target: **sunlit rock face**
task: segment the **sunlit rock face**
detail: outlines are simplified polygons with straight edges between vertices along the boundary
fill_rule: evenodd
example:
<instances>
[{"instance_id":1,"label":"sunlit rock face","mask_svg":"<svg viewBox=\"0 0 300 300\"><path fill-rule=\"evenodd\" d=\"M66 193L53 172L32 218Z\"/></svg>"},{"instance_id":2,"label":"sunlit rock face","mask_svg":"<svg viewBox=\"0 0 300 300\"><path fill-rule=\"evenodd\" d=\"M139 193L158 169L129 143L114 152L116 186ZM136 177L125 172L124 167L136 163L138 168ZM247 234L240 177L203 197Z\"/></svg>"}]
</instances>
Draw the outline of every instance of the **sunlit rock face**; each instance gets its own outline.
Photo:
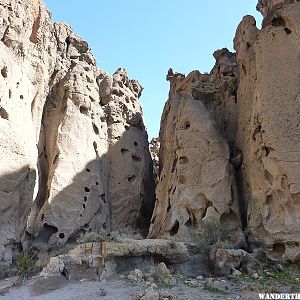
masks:
<instances>
[{"instance_id":1,"label":"sunlit rock face","mask_svg":"<svg viewBox=\"0 0 300 300\"><path fill-rule=\"evenodd\" d=\"M142 88L137 81L129 79L125 70L119 69L115 74L111 75L97 68L94 58L86 41L74 34L69 26L61 23L55 24L51 22L50 14L41 1L27 1L0 0L0 47L1 51L0 64L0 152L1 156L0 169L0 261L5 264L10 263L14 252L21 244L24 250L31 244L38 249L46 249L52 246L61 245L80 234L91 231L109 231L124 227L137 228L146 234L152 210L154 194L154 184L146 130L143 123L142 112L139 100Z\"/></svg>"},{"instance_id":2,"label":"sunlit rock face","mask_svg":"<svg viewBox=\"0 0 300 300\"><path fill-rule=\"evenodd\" d=\"M240 67L240 83L238 93L238 121L237 144L243 153L243 187L245 200L248 206L248 227L255 237L267 247L270 257L277 260L300 261L300 255L300 129L299 125L300 105L299 96L300 92L299 81L300 50L299 43L300 39L299 32L300 21L299 16L300 3L296 1L260 1L267 9L263 11L264 17L262 30L257 30L254 18L249 16L245 17L238 28L235 39L235 48L237 52L237 60Z\"/></svg>"},{"instance_id":3,"label":"sunlit rock face","mask_svg":"<svg viewBox=\"0 0 300 300\"><path fill-rule=\"evenodd\" d=\"M157 198L149 232L150 238L159 236L182 240L189 240L202 230L203 224L211 218L231 220L238 227L246 229L249 246L262 245L271 259L300 262L300 128L299 123L300 107L299 94L300 36L299 1L267 1L260 1L257 7L262 13L264 17L261 31L256 26L255 18L248 16L244 17L237 30L234 42L236 56L224 49L215 52L216 64L210 74L201 74L197 71L192 71L187 77L169 70L167 77L171 84L169 99L165 106L161 122L160 140L159 171L160 175L157 190ZM232 230L238 233L241 238L240 230Z\"/></svg>"},{"instance_id":4,"label":"sunlit rock face","mask_svg":"<svg viewBox=\"0 0 300 300\"><path fill-rule=\"evenodd\" d=\"M235 152L234 144L236 105L236 93L238 82L238 71L234 54L225 49L215 52L216 64L210 74L202 74L197 71L193 71L186 77L169 70L167 77L171 85L169 99L165 106L161 122L159 160L160 158L160 177L156 192L157 199L151 223L149 236L154 238L158 236L184 240L193 240L196 234L200 232L205 221L219 220L221 223L231 221L234 230L233 239L235 244L241 244L244 240L241 230L241 223L234 175L235 171L234 165L230 162L231 152Z\"/></svg>"}]
</instances>

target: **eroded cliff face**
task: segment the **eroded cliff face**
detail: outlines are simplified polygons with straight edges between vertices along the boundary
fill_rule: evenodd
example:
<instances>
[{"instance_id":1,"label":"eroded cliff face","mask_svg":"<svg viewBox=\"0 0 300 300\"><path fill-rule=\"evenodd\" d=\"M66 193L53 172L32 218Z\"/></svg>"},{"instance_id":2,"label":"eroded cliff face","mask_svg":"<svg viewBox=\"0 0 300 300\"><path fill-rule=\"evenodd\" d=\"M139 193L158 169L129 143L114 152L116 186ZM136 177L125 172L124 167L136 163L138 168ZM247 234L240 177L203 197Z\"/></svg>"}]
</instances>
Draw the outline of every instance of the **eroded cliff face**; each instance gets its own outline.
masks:
<instances>
[{"instance_id":1,"label":"eroded cliff face","mask_svg":"<svg viewBox=\"0 0 300 300\"><path fill-rule=\"evenodd\" d=\"M109 231L125 227L140 228L143 232L147 230L152 211L154 192L151 159L148 149L147 134L143 123L141 106L138 100L143 89L137 81L129 79L125 70L119 69L115 74L111 75L97 68L94 58L86 41L74 34L69 26L64 24L53 24L48 11L40 1L26 1L0 0L0 49L1 53L0 62L0 151L1 155L0 172L0 263L10 263L15 249L26 248L33 242L33 246L42 249L66 243L69 239L85 232Z\"/></svg>"},{"instance_id":2,"label":"eroded cliff face","mask_svg":"<svg viewBox=\"0 0 300 300\"><path fill-rule=\"evenodd\" d=\"M161 144L159 157L160 161L160 179L156 190L157 198L154 212L151 223L149 237L155 237L160 236L186 240L193 239L196 232L200 232L204 222L212 220L229 221L234 225L232 232L234 243L239 244L243 242L243 236L240 229L241 225L238 203L238 198L234 176L234 167L230 160L230 145L233 150L236 103L236 94L238 79L238 72L234 54L230 53L226 48L214 53L216 60L216 64L210 75L205 75L195 70L186 77L181 74L174 74L170 69L167 77L171 85L169 99L165 106L162 118L160 137Z\"/></svg>"},{"instance_id":3,"label":"eroded cliff face","mask_svg":"<svg viewBox=\"0 0 300 300\"><path fill-rule=\"evenodd\" d=\"M238 120L237 143L244 156L242 168L243 172L243 188L246 202L248 206L248 227L255 237L266 245L271 258L295 261L300 261L300 134L299 120L300 110L299 66L300 62L299 31L300 27L299 13L300 5L299 1L261 1L260 9L264 15L263 26L261 30L257 29L253 18L249 16L245 17L239 26L235 39L235 48L237 52L237 59L241 70L238 94Z\"/></svg>"},{"instance_id":4,"label":"eroded cliff face","mask_svg":"<svg viewBox=\"0 0 300 300\"><path fill-rule=\"evenodd\" d=\"M262 30L257 29L254 17L246 16L238 27L234 43L236 56L224 49L215 52L216 64L211 73L207 75L194 71L186 77L170 70L167 77L171 81L170 95L162 116L160 136L160 177L157 189L157 199L149 233L150 237L162 236L180 239L191 239L194 232L201 232L202 224L212 217L220 219L234 220L237 227L247 229L246 233L250 247L258 246L257 241L266 249L269 257L276 260L300 261L300 142L299 60L300 54L299 40L300 24L299 13L300 5L299 1L285 0L275 1L261 0L257 7L264 16Z\"/></svg>"}]
</instances>

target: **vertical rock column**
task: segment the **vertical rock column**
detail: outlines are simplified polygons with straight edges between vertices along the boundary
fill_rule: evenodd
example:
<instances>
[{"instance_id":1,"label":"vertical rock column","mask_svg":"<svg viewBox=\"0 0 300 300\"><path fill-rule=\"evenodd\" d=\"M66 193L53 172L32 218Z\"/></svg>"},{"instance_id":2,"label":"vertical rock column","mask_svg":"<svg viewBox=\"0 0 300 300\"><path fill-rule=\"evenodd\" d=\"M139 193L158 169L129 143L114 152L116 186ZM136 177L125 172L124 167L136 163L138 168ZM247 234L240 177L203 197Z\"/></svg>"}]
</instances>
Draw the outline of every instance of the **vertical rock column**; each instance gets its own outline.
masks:
<instances>
[{"instance_id":1,"label":"vertical rock column","mask_svg":"<svg viewBox=\"0 0 300 300\"><path fill-rule=\"evenodd\" d=\"M159 158L160 158L160 177L156 192L157 196L154 214L152 218L149 236L154 237L160 236L184 240L193 239L195 233L200 233L204 222L214 219L222 221L230 220L236 228L235 242L239 244L243 239L240 229L240 221L238 205L233 196L233 167L230 162L230 149L226 139L233 135L234 123L228 119L230 114L234 115L235 92L237 87L236 68L234 57L226 48L214 54L218 62L210 75L201 74L197 71L193 71L186 78L180 74L173 74L171 69L167 77L171 84L169 99L165 106L161 123L160 139L161 143ZM227 128L218 119L228 120Z\"/></svg>"},{"instance_id":2,"label":"vertical rock column","mask_svg":"<svg viewBox=\"0 0 300 300\"><path fill-rule=\"evenodd\" d=\"M238 126L237 143L243 152L244 160L242 165L245 197L248 204L248 227L255 237L265 245L271 258L278 260L300 261L300 255L300 128L299 124L300 108L300 87L299 82L300 58L300 26L299 15L300 3L296 1L260 1L259 8L264 15L263 27L260 31L256 28L254 19L248 16L244 18L238 28L235 40L235 46L238 62L241 70L240 83L238 94Z\"/></svg>"}]
</instances>

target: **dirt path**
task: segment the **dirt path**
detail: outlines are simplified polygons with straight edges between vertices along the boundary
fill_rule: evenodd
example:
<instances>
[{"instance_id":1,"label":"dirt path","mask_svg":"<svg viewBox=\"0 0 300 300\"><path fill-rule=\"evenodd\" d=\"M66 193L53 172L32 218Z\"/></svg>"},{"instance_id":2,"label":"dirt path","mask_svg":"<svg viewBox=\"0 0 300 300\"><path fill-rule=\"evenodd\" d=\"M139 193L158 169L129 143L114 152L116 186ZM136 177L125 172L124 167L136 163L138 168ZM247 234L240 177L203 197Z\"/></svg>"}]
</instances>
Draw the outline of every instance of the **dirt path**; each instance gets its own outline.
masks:
<instances>
[{"instance_id":1,"label":"dirt path","mask_svg":"<svg viewBox=\"0 0 300 300\"><path fill-rule=\"evenodd\" d=\"M38 282L11 289L6 295L0 296L0 300L32 300L30 299L39 300L90 300L98 299L109 300L134 300L139 299L139 295L148 287L143 284L132 284L127 281L119 280L120 279L107 282L103 281L83 282L68 282L64 279L60 279L60 282ZM231 289L227 294L219 294L212 291L205 290L201 287L191 288L182 283L177 286L165 289L158 289L159 291L166 290L175 295L177 300L190 300L203 299L207 300L222 299L248 299L246 300L258 299L258 294L241 294L237 291Z\"/></svg>"}]
</instances>

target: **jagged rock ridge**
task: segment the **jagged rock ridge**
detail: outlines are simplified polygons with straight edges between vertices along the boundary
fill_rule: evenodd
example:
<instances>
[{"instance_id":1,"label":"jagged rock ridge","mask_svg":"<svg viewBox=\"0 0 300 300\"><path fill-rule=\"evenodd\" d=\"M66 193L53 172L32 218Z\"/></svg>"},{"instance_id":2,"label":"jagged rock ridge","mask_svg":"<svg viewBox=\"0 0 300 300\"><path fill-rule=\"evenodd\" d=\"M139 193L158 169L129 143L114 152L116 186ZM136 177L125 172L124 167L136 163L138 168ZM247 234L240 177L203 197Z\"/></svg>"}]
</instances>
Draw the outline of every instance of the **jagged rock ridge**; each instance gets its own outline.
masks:
<instances>
[{"instance_id":1,"label":"jagged rock ridge","mask_svg":"<svg viewBox=\"0 0 300 300\"><path fill-rule=\"evenodd\" d=\"M299 13L300 1L275 1L261 0L257 7L264 16L262 30L257 29L254 17L246 16L238 27L234 43L236 56L223 49L215 53L216 64L211 73L207 75L194 71L186 77L170 70L167 77L171 83L170 95L162 116L160 136L161 145L160 156L160 177L157 189L157 199L149 233L150 237L162 236L178 239L188 239L201 230L203 223L210 217L214 216L223 222L222 218L233 220L242 228L247 229L247 237L250 248L257 247L259 243L266 249L270 259L300 262L300 191L300 143L299 116L300 112L299 91Z\"/></svg>"},{"instance_id":2,"label":"jagged rock ridge","mask_svg":"<svg viewBox=\"0 0 300 300\"><path fill-rule=\"evenodd\" d=\"M109 231L125 227L139 228L145 233L151 216L153 201L153 177L151 159L148 149L147 134L143 123L141 106L138 100L143 89L137 81L129 79L125 70L119 69L115 74L111 75L96 67L96 63L87 42L73 33L70 26L60 23L52 24L49 12L41 1L28 1L0 0L0 35L1 39L0 78L0 151L1 155L0 172L0 263L10 263L14 250L27 249L33 238L33 246L40 249L62 244L84 232L105 230Z\"/></svg>"}]
</instances>

